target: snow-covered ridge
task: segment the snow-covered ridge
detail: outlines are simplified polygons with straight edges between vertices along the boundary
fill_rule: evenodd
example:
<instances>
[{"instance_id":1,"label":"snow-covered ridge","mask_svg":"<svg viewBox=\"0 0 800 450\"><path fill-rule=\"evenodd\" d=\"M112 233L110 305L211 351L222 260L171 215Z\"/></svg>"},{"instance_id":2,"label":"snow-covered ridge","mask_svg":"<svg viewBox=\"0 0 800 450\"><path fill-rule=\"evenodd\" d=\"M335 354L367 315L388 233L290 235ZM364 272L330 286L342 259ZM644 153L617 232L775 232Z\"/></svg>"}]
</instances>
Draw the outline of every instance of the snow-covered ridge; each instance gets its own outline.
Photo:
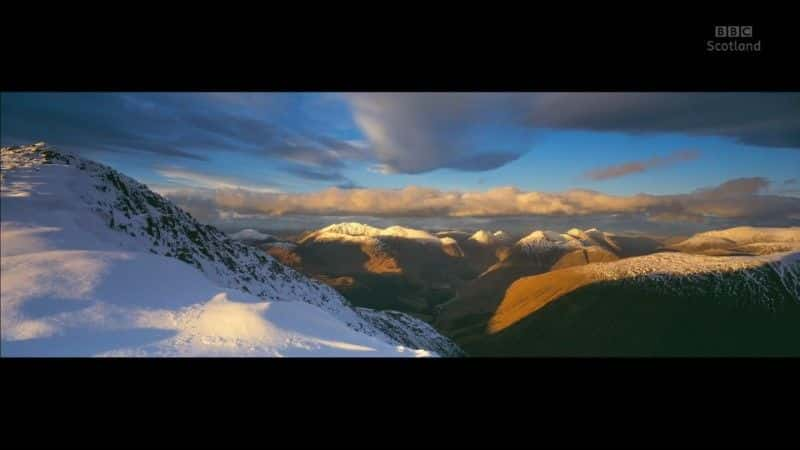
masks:
<instances>
[{"instance_id":1,"label":"snow-covered ridge","mask_svg":"<svg viewBox=\"0 0 800 450\"><path fill-rule=\"evenodd\" d=\"M704 237L728 239L740 244L744 244L758 242L796 242L800 243L800 227L773 228L767 227L737 227L729 229L709 231L696 235L696 237Z\"/></svg>"},{"instance_id":2,"label":"snow-covered ridge","mask_svg":"<svg viewBox=\"0 0 800 450\"><path fill-rule=\"evenodd\" d=\"M775 284L769 281L770 276L775 275L786 293L796 301L800 303L800 252L787 252L756 256L713 256L697 255L674 252L662 252L644 256L622 259L614 262L589 264L572 270L582 271L597 280L632 280L657 282L680 293L690 283L706 282L717 289L730 288L738 297L758 300L774 308ZM729 281L723 285L720 281L732 275L741 276L740 282L734 284ZM675 286L673 281L681 281Z\"/></svg>"},{"instance_id":3,"label":"snow-covered ridge","mask_svg":"<svg viewBox=\"0 0 800 450\"><path fill-rule=\"evenodd\" d=\"M642 275L652 276L669 275L688 275L704 273L717 273L746 270L750 268L768 265L779 267L792 267L800 263L800 252L786 252L769 255L753 256L709 256L688 254L676 252L661 252L632 258L621 259L610 263L592 264L585 266L585 270L590 270L598 273L602 273L604 278L612 279L636 277Z\"/></svg>"},{"instance_id":4,"label":"snow-covered ridge","mask_svg":"<svg viewBox=\"0 0 800 450\"><path fill-rule=\"evenodd\" d=\"M369 225L353 222L333 224L316 231L321 235L330 234L339 234L351 236L379 236L383 230Z\"/></svg>"},{"instance_id":5,"label":"snow-covered ridge","mask_svg":"<svg viewBox=\"0 0 800 450\"><path fill-rule=\"evenodd\" d=\"M528 252L540 249L561 248L570 249L583 247L580 239L570 234L566 233L562 234L547 230L536 230L518 241L515 245L519 247L524 251Z\"/></svg>"},{"instance_id":6,"label":"snow-covered ridge","mask_svg":"<svg viewBox=\"0 0 800 450\"><path fill-rule=\"evenodd\" d=\"M581 230L577 228L573 228L564 233L559 233L548 230L537 230L524 237L515 243L515 247L519 248L524 253L533 253L543 250L557 249L570 250L585 248L597 245L606 246L616 249L616 245L608 238L614 236L613 234L602 232L595 228L585 230Z\"/></svg>"},{"instance_id":7,"label":"snow-covered ridge","mask_svg":"<svg viewBox=\"0 0 800 450\"><path fill-rule=\"evenodd\" d=\"M345 223L333 224L311 233L302 239L299 243L314 242L338 241L358 243L375 243L382 238L392 238L412 240L421 243L437 245L441 245L441 239L423 230L414 229L395 225L384 229L374 227L364 224L350 222L352 223Z\"/></svg>"},{"instance_id":8,"label":"snow-covered ridge","mask_svg":"<svg viewBox=\"0 0 800 450\"><path fill-rule=\"evenodd\" d=\"M108 167L66 152L59 152L42 145L2 148L3 302L3 336L25 336L25 326L35 330L40 324L26 315L20 299L15 303L5 299L16 298L7 291L11 285L23 290L25 284L15 284L9 281L24 274L24 270L8 272L10 258L22 257L51 259L56 256L53 251L75 251L106 252L87 256L89 267L115 268L100 255L110 252L134 259L150 258L153 266L176 263L194 270L217 288L233 290L226 298L245 298L272 301L300 301L314 306L357 334L366 336L389 345L404 345L422 339L428 343L425 350L445 355L461 353L453 343L437 333L424 336L407 336L400 342L395 331L391 337L375 325L375 321L354 310L340 294L325 284L305 277L258 250L232 240L214 227L200 224L188 214L142 184ZM131 290L147 294L151 290L159 272L146 274ZM193 300L209 301L211 292L205 291ZM86 295L103 306L108 300L93 298L90 289ZM45 270L40 273L43 278L58 276ZM29 298L17 291L17 298Z\"/></svg>"},{"instance_id":9,"label":"snow-covered ridge","mask_svg":"<svg viewBox=\"0 0 800 450\"><path fill-rule=\"evenodd\" d=\"M693 250L716 249L721 249L735 246L756 248L763 247L762 251L767 252L772 248L786 248L800 250L800 227L775 228L763 227L737 227L728 229L699 233L681 242L674 245L675 248L689 251ZM783 244L778 246L773 244Z\"/></svg>"}]
</instances>

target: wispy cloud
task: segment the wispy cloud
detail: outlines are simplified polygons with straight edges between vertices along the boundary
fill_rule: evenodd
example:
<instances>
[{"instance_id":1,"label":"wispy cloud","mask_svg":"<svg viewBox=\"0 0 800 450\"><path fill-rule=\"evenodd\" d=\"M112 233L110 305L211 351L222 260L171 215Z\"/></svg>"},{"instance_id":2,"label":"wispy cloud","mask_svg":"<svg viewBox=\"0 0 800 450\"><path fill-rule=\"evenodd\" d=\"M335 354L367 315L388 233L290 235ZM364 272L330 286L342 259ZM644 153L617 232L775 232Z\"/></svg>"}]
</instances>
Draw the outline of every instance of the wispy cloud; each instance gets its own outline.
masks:
<instances>
[{"instance_id":1,"label":"wispy cloud","mask_svg":"<svg viewBox=\"0 0 800 450\"><path fill-rule=\"evenodd\" d=\"M678 164L682 162L695 160L699 158L700 152L693 150L684 150L674 152L666 156L656 156L646 160L636 161L595 169L588 171L584 174L584 178L595 181L601 181L621 177L632 174L645 172L653 169L662 168Z\"/></svg>"},{"instance_id":2,"label":"wispy cloud","mask_svg":"<svg viewBox=\"0 0 800 450\"><path fill-rule=\"evenodd\" d=\"M160 168L155 171L167 180L171 185L171 189L180 188L186 188L216 190L226 189L245 190L258 193L277 193L282 191L274 184L254 183L247 183L237 178L214 175L180 168Z\"/></svg>"},{"instance_id":3,"label":"wispy cloud","mask_svg":"<svg viewBox=\"0 0 800 450\"><path fill-rule=\"evenodd\" d=\"M371 160L372 152L364 141L331 137L324 129L296 129L297 123L306 123L303 116L307 111L287 111L287 94L183 93L4 93L2 97L2 142L23 143L43 140L58 147L78 152L116 153L123 152L165 156L174 161L182 159L209 160L209 155L230 152L238 152L282 162L318 166L343 168L349 160Z\"/></svg>"}]
</instances>

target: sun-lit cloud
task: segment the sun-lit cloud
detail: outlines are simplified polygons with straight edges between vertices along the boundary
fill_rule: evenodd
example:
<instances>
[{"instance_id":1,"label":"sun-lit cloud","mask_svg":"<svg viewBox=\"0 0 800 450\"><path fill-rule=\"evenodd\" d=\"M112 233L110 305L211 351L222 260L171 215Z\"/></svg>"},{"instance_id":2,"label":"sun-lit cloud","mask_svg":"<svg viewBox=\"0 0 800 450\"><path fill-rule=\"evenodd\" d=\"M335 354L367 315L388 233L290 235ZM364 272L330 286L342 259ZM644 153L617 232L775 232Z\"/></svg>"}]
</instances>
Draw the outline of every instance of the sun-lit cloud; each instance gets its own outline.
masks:
<instances>
[{"instance_id":1,"label":"sun-lit cloud","mask_svg":"<svg viewBox=\"0 0 800 450\"><path fill-rule=\"evenodd\" d=\"M481 191L450 191L414 186L397 189L331 188L311 193L275 193L238 189L218 189L211 195L201 195L187 191L170 195L181 205L236 212L242 214L289 215L346 215L444 217L492 217L533 215L542 216L577 216L603 214L641 214L655 220L700 221L707 217L730 218L785 218L800 212L800 199L792 197L764 194L769 182L763 178L755 177L730 180L720 185L683 194L671 195L638 194L629 196L611 195L596 191L575 189L562 192L523 191L514 187L502 187Z\"/></svg>"},{"instance_id":2,"label":"sun-lit cloud","mask_svg":"<svg viewBox=\"0 0 800 450\"><path fill-rule=\"evenodd\" d=\"M647 160L633 161L622 164L599 168L588 171L584 174L584 178L596 181L601 181L621 177L632 174L645 172L654 169L668 167L683 162L695 160L699 158L700 152L693 150L676 151L666 156L655 156Z\"/></svg>"}]
</instances>

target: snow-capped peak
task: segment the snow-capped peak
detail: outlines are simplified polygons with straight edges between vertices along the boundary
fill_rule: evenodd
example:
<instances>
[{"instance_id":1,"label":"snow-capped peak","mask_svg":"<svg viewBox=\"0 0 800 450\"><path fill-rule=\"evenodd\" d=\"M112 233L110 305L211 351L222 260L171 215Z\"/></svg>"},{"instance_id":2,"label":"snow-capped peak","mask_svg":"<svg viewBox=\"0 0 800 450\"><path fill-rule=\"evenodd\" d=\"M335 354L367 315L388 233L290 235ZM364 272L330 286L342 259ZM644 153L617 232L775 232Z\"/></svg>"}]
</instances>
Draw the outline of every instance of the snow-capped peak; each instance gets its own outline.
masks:
<instances>
[{"instance_id":1,"label":"snow-capped peak","mask_svg":"<svg viewBox=\"0 0 800 450\"><path fill-rule=\"evenodd\" d=\"M440 239L425 231L395 225L387 228L381 231L380 236L410 239L433 242L438 242Z\"/></svg>"},{"instance_id":2,"label":"snow-capped peak","mask_svg":"<svg viewBox=\"0 0 800 450\"><path fill-rule=\"evenodd\" d=\"M488 245L495 243L496 240L494 235L488 231L484 230L479 230L473 234L469 239L470 240L477 242L481 244Z\"/></svg>"},{"instance_id":3,"label":"snow-capped peak","mask_svg":"<svg viewBox=\"0 0 800 450\"><path fill-rule=\"evenodd\" d=\"M519 240L515 245L527 252L536 249L567 248L579 248L583 246L582 239L573 233L578 229L572 229L569 232L562 234L548 230L537 230Z\"/></svg>"},{"instance_id":4,"label":"snow-capped peak","mask_svg":"<svg viewBox=\"0 0 800 450\"><path fill-rule=\"evenodd\" d=\"M377 238L397 238L414 240L420 242L440 245L440 239L425 231L396 225L383 229L364 224L363 223L342 223L330 225L310 234L303 239L301 243L312 241L345 241L352 242L373 241Z\"/></svg>"},{"instance_id":5,"label":"snow-capped peak","mask_svg":"<svg viewBox=\"0 0 800 450\"><path fill-rule=\"evenodd\" d=\"M247 228L240 231L229 236L233 239L238 240L264 241L271 240L278 240L273 236L268 234L262 233L254 229Z\"/></svg>"}]
</instances>

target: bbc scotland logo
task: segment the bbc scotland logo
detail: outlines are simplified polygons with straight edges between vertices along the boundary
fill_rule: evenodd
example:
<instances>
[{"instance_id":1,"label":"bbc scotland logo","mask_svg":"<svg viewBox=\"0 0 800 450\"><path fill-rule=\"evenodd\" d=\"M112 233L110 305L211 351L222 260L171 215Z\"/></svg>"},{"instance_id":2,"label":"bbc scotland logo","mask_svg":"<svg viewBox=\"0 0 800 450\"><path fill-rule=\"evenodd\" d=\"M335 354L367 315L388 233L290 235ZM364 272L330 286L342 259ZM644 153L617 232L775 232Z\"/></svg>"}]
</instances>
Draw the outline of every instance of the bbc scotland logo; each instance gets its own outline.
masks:
<instances>
[{"instance_id":1,"label":"bbc scotland logo","mask_svg":"<svg viewBox=\"0 0 800 450\"><path fill-rule=\"evenodd\" d=\"M751 38L753 35L753 26L715 26L715 38L736 38L740 37L745 38Z\"/></svg>"},{"instance_id":2,"label":"bbc scotland logo","mask_svg":"<svg viewBox=\"0 0 800 450\"><path fill-rule=\"evenodd\" d=\"M714 40L706 40L706 50L710 52L717 52L721 53L732 52L744 53L751 52L761 52L761 40L754 40L754 33L753 26L749 25L719 25L714 27Z\"/></svg>"}]
</instances>

